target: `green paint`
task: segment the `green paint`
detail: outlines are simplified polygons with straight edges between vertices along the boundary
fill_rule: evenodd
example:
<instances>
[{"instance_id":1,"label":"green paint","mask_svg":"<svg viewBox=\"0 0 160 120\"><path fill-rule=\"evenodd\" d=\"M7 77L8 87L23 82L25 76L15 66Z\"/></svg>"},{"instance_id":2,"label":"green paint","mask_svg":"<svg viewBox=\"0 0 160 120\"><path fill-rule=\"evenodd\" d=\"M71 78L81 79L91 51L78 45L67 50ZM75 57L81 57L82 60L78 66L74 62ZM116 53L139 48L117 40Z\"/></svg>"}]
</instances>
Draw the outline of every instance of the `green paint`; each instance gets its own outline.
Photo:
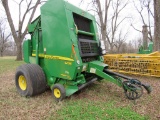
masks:
<instances>
[{"instance_id":1,"label":"green paint","mask_svg":"<svg viewBox=\"0 0 160 120\"><path fill-rule=\"evenodd\" d=\"M73 94L78 91L78 87L76 85L74 86L65 86L66 92L66 96L69 96Z\"/></svg>"},{"instance_id":2,"label":"green paint","mask_svg":"<svg viewBox=\"0 0 160 120\"><path fill-rule=\"evenodd\" d=\"M99 61L94 61L90 63L89 62L88 72L93 73L105 79L106 80L118 85L118 86L122 87L122 83L121 79L115 78L114 77L107 74L103 72L103 70L105 67L109 67L107 65Z\"/></svg>"},{"instance_id":3,"label":"green paint","mask_svg":"<svg viewBox=\"0 0 160 120\"><path fill-rule=\"evenodd\" d=\"M102 56L96 56L96 60L92 60L89 62L83 62L80 52L78 41L78 35L82 35L87 36L92 38L92 40L99 44L98 31L96 26L95 17L87 12L80 9L74 6L69 3L62 0L50 0L44 4L41 8L41 15L32 22L28 27L28 31L31 35L31 40L25 41L23 46L24 56L24 61L27 63L32 63L40 65L44 71L46 77L47 83L51 88L57 83L64 85L66 91L66 95L69 96L78 91L78 86L85 84L90 76L93 75L91 69L96 70L95 74L100 77L97 79L99 80L103 78L116 84L120 86L119 80L112 77L103 72L103 68L108 68L108 65L104 64ZM89 24L89 30L86 31L81 28L78 28L75 22L74 15L77 15L82 18L89 21L88 26Z\"/></svg>"},{"instance_id":4,"label":"green paint","mask_svg":"<svg viewBox=\"0 0 160 120\"><path fill-rule=\"evenodd\" d=\"M91 62L87 65L89 65L89 68L93 68L98 69L102 71L104 71L102 70L106 67L108 67L108 65L103 63L104 62L98 61L95 61Z\"/></svg>"},{"instance_id":5,"label":"green paint","mask_svg":"<svg viewBox=\"0 0 160 120\"><path fill-rule=\"evenodd\" d=\"M91 36L94 36L94 34L92 33L79 30L78 29L78 33Z\"/></svg>"},{"instance_id":6,"label":"green paint","mask_svg":"<svg viewBox=\"0 0 160 120\"><path fill-rule=\"evenodd\" d=\"M153 42L150 42L147 50L144 50L143 46L140 46L138 53L139 54L149 54L153 52Z\"/></svg>"},{"instance_id":7,"label":"green paint","mask_svg":"<svg viewBox=\"0 0 160 120\"><path fill-rule=\"evenodd\" d=\"M24 61L27 63L29 63L29 57L31 54L31 47L30 49L31 44L31 40L25 40L23 44L23 51Z\"/></svg>"}]
</instances>

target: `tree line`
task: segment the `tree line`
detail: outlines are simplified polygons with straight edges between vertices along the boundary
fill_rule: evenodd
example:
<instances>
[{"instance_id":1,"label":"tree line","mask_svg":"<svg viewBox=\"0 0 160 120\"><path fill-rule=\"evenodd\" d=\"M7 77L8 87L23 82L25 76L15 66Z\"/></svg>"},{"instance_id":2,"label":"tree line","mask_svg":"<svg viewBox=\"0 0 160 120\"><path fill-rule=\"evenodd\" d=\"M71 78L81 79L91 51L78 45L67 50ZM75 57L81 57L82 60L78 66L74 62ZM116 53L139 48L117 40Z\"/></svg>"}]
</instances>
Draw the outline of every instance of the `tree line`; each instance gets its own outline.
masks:
<instances>
[{"instance_id":1,"label":"tree line","mask_svg":"<svg viewBox=\"0 0 160 120\"><path fill-rule=\"evenodd\" d=\"M137 12L136 14L140 17L140 20L143 26L146 25L148 30L147 35L147 41L153 41L154 43L154 51L156 51L160 49L160 1L158 0L137 0L123 0L89 0L89 2L84 1L86 0L81 0L81 5L87 4L87 6L86 11L91 12L95 15L98 28L99 32L99 38L104 41L106 48L106 50L110 53L124 53L137 52L140 45L142 45L143 38L130 39L132 40L126 42L128 34L128 30L124 31L123 27L121 27L124 23L129 21L133 18L132 17L127 15L122 17L122 12L124 15L125 9L126 11L128 4L132 4ZM3 56L3 54L7 54L12 51L13 55L17 54L15 55L17 56L16 60L22 60L22 44L27 33L27 27L31 22L32 21L37 8L43 3L47 1L37 0L21 0L17 2L16 0L13 0L17 5L19 11L18 12L19 17L17 22L18 26L18 28L15 24L13 12L10 11L9 0L1 0L1 4L7 17L5 18L1 18L0 21L0 55ZM133 22L130 22L130 27L139 32L143 35L142 27L138 28L131 23ZM9 25L10 30L5 30L7 29L5 24ZM25 10L22 5L26 5ZM27 24L25 24L25 21L27 21ZM144 14L144 12L146 13L148 14ZM7 32L10 31L12 32Z\"/></svg>"}]
</instances>

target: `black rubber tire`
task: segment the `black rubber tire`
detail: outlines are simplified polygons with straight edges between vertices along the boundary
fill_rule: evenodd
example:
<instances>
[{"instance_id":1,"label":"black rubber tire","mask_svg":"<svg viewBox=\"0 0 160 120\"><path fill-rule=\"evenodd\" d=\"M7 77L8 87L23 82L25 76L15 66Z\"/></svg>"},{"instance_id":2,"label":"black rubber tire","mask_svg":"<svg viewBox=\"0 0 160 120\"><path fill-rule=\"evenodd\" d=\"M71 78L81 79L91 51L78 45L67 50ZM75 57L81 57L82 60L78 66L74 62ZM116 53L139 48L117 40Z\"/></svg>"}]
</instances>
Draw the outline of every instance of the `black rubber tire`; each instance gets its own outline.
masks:
<instances>
[{"instance_id":1,"label":"black rubber tire","mask_svg":"<svg viewBox=\"0 0 160 120\"><path fill-rule=\"evenodd\" d=\"M19 66L16 71L15 78L15 83L18 93L22 96L32 96L37 95L41 93L45 92L46 88L46 84L45 75L42 69L39 65L35 64L25 64L20 66ZM21 75L25 77L27 85L26 89L24 90L21 89L19 84L18 81L20 75L21 77Z\"/></svg>"},{"instance_id":2,"label":"black rubber tire","mask_svg":"<svg viewBox=\"0 0 160 120\"><path fill-rule=\"evenodd\" d=\"M56 102L57 101L58 102L63 100L66 96L66 91L63 85L59 84L55 84L52 88L52 95ZM60 97L58 98L55 96L54 91L56 89L57 89L61 92L57 94L60 94Z\"/></svg>"}]
</instances>

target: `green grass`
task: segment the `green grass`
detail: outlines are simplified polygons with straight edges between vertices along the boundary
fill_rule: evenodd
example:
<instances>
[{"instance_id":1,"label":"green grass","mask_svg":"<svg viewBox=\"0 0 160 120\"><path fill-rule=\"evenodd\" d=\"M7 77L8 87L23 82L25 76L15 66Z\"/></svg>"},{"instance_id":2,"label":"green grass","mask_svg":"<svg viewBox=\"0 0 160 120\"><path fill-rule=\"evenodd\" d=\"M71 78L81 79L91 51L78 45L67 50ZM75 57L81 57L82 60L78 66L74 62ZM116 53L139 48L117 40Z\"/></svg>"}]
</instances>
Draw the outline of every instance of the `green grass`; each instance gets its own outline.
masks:
<instances>
[{"instance_id":1,"label":"green grass","mask_svg":"<svg viewBox=\"0 0 160 120\"><path fill-rule=\"evenodd\" d=\"M0 74L8 72L14 70L20 65L24 63L23 61L15 61L15 57L0 57Z\"/></svg>"},{"instance_id":2,"label":"green grass","mask_svg":"<svg viewBox=\"0 0 160 120\"><path fill-rule=\"evenodd\" d=\"M131 107L116 107L115 101L111 101L104 103L105 102L93 101L89 101L86 99L82 99L84 100L72 101L66 102L64 106L60 109L56 111L53 115L51 115L49 119L54 119L55 117L60 120L146 120L149 118L140 115L136 113L132 110L131 111Z\"/></svg>"},{"instance_id":3,"label":"green grass","mask_svg":"<svg viewBox=\"0 0 160 120\"><path fill-rule=\"evenodd\" d=\"M51 91L47 91L40 95L33 97L29 98L21 97L16 91L14 80L15 71L18 66L25 63L22 61L15 61L15 57L4 57L0 59L0 115L0 119L10 119L14 120L21 119L26 119L31 120L29 119L46 120L55 120L53 119L60 120L148 120L150 117L155 118L151 111L144 112L144 110L153 110L148 108L151 102L155 103L152 98L150 100L146 97L147 100L143 99L139 100L138 105L133 105L133 103L124 98L123 90L115 85L108 82L95 83L82 90L82 91L67 98L63 101L57 104L53 99L51 95Z\"/></svg>"}]
</instances>

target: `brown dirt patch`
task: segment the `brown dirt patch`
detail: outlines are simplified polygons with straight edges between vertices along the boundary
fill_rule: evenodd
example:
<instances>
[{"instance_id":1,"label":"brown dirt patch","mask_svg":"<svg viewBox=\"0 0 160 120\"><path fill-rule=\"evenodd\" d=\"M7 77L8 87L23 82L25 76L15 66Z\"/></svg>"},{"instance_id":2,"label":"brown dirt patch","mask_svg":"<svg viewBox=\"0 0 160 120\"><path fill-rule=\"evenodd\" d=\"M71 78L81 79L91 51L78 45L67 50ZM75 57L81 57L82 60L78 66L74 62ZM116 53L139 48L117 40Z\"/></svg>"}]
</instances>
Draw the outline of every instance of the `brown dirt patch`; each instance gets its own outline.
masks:
<instances>
[{"instance_id":1,"label":"brown dirt patch","mask_svg":"<svg viewBox=\"0 0 160 120\"><path fill-rule=\"evenodd\" d=\"M21 97L17 92L15 87L14 80L14 72L10 72L6 74L2 74L0 78L0 116L0 120L10 120L8 119L17 120L38 120L47 118L48 113L53 112L60 108L61 106L60 104L56 104L53 100L51 96L51 92L49 91L47 91L41 95L30 98Z\"/></svg>"},{"instance_id":2,"label":"brown dirt patch","mask_svg":"<svg viewBox=\"0 0 160 120\"><path fill-rule=\"evenodd\" d=\"M105 102L114 100L117 103L114 105L123 107L130 106L136 112L142 115L148 116L152 119L155 120L160 118L160 105L159 107L160 100L160 96L159 92L160 88L160 78L147 77L137 76L131 76L151 85L153 89L152 93L149 95L145 92L143 96L139 99L134 102L135 101L130 101L126 99L123 93L123 90L117 86L109 82L96 82L79 92L67 98L63 102L59 103L55 103L52 97L51 96L51 92L47 91L41 95L30 98L21 97L16 91L15 85L14 82L14 75L15 73L13 71L11 72L1 74L0 79L0 120L12 119L13 120L30 120L49 119L50 115L51 115L56 111L62 107L63 107L64 102L65 102L72 100L87 99L91 101L101 101L105 103Z\"/></svg>"}]
</instances>

